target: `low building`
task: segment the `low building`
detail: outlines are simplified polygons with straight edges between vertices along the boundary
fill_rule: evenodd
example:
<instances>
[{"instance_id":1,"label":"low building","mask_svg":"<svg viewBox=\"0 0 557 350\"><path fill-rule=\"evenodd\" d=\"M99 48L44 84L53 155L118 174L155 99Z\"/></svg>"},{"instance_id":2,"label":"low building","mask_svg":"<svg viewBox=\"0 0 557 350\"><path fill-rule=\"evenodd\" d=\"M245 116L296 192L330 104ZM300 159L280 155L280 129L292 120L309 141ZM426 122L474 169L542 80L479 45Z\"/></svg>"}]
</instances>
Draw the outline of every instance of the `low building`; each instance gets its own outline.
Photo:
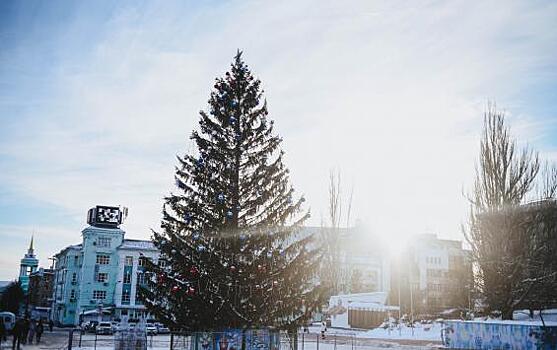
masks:
<instances>
[{"instance_id":1,"label":"low building","mask_svg":"<svg viewBox=\"0 0 557 350\"><path fill-rule=\"evenodd\" d=\"M386 305L388 293L384 292L376 292L374 293L364 293L340 295L332 296L329 301L329 308L327 312L330 318L331 323L331 327L340 328L357 328L372 329L377 327L390 317L398 315L399 308L395 306Z\"/></svg>"},{"instance_id":2,"label":"low building","mask_svg":"<svg viewBox=\"0 0 557 350\"><path fill-rule=\"evenodd\" d=\"M434 234L423 234L415 236L403 254L393 263L390 299L391 304L401 306L402 312L409 315L434 316L451 309L461 309L468 308L471 301L471 292L473 288L473 275L470 251L463 249L462 241L454 240L440 239Z\"/></svg>"},{"instance_id":3,"label":"low building","mask_svg":"<svg viewBox=\"0 0 557 350\"><path fill-rule=\"evenodd\" d=\"M127 208L98 206L89 210L88 219L89 226L82 230L82 242L65 248L55 255L55 273L54 299L51 318L55 323L63 325L77 325L86 318L103 319L119 319L124 316L135 319L148 317L145 309L138 297L138 290L145 281L143 272L146 259L158 262L159 252L150 240L125 239L126 232L120 228L127 214Z\"/></svg>"}]
</instances>

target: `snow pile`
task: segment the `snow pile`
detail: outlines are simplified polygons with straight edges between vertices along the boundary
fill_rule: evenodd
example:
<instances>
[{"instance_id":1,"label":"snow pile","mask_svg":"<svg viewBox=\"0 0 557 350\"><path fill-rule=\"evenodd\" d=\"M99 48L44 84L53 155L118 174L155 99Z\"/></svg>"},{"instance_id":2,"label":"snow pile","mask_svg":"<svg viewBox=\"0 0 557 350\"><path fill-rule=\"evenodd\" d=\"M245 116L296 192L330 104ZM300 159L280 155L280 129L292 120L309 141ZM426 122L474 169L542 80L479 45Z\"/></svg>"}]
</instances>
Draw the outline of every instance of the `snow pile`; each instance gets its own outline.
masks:
<instances>
[{"instance_id":1,"label":"snow pile","mask_svg":"<svg viewBox=\"0 0 557 350\"><path fill-rule=\"evenodd\" d=\"M542 321L539 315L539 311L534 311L534 319L530 318L530 314L528 310L522 310L513 312L513 320L528 321L534 320L537 321ZM557 309L549 309L547 310L543 310L542 313L543 320L547 322L557 322Z\"/></svg>"}]
</instances>

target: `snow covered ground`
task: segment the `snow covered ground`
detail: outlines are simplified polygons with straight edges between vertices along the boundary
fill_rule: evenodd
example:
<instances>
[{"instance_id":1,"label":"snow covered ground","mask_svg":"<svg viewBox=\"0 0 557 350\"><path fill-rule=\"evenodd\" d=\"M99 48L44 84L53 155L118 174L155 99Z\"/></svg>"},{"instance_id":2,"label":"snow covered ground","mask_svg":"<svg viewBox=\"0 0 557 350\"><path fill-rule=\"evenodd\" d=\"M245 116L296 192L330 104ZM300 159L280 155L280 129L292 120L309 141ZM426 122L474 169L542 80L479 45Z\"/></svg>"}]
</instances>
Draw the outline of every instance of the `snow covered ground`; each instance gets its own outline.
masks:
<instances>
[{"instance_id":1,"label":"snow covered ground","mask_svg":"<svg viewBox=\"0 0 557 350\"><path fill-rule=\"evenodd\" d=\"M371 330L339 329L328 328L326 335L329 336L343 336L370 339L415 340L438 342L441 342L441 332L442 326L439 322L434 324L424 325L417 324L414 328L403 326L399 328L395 327L391 329L378 328ZM310 333L319 333L319 327L310 327Z\"/></svg>"},{"instance_id":2,"label":"snow covered ground","mask_svg":"<svg viewBox=\"0 0 557 350\"><path fill-rule=\"evenodd\" d=\"M442 324L438 323L432 323L434 324L420 325L416 325L416 327L411 327L403 326L399 328L388 329L378 328L368 331L363 334L363 337L381 339L401 339L416 340L441 341L441 334Z\"/></svg>"}]
</instances>

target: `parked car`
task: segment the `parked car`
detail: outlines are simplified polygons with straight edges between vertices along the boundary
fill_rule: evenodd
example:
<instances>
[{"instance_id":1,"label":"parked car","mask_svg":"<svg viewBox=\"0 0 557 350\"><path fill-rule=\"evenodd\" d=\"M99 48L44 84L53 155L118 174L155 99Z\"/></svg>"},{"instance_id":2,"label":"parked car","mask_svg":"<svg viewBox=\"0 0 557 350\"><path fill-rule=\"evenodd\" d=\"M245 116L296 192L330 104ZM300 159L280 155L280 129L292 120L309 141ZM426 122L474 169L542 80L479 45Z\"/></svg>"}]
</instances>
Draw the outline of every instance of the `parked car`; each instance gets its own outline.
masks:
<instances>
[{"instance_id":1,"label":"parked car","mask_svg":"<svg viewBox=\"0 0 557 350\"><path fill-rule=\"evenodd\" d=\"M170 332L169 328L165 326L161 323L156 323L155 325L157 328L157 333L160 334L169 334Z\"/></svg>"},{"instance_id":2,"label":"parked car","mask_svg":"<svg viewBox=\"0 0 557 350\"><path fill-rule=\"evenodd\" d=\"M146 334L149 335L157 335L157 331L158 333L157 327L153 324L147 324L145 328Z\"/></svg>"},{"instance_id":3,"label":"parked car","mask_svg":"<svg viewBox=\"0 0 557 350\"><path fill-rule=\"evenodd\" d=\"M82 331L87 332L95 333L96 328L98 324L98 321L86 321L81 324L81 327Z\"/></svg>"},{"instance_id":4,"label":"parked car","mask_svg":"<svg viewBox=\"0 0 557 350\"><path fill-rule=\"evenodd\" d=\"M109 335L113 334L112 322L101 322L97 325L96 330L96 334L103 335Z\"/></svg>"},{"instance_id":5,"label":"parked car","mask_svg":"<svg viewBox=\"0 0 557 350\"><path fill-rule=\"evenodd\" d=\"M0 318L2 318L5 327L7 331L11 331L12 330L15 323L16 318L14 313L9 312L0 312Z\"/></svg>"}]
</instances>

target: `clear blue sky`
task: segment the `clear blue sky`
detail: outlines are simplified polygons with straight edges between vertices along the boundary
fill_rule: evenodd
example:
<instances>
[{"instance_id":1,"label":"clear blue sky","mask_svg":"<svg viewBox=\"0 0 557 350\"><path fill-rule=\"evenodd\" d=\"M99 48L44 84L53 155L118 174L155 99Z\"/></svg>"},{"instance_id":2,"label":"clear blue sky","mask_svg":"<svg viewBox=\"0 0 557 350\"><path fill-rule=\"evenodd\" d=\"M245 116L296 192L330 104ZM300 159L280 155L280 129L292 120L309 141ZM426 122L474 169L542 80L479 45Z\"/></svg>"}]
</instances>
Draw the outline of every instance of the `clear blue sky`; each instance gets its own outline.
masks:
<instances>
[{"instance_id":1,"label":"clear blue sky","mask_svg":"<svg viewBox=\"0 0 557 350\"><path fill-rule=\"evenodd\" d=\"M295 187L306 196L313 215L311 224L319 224L326 215L327 180L329 168L340 167L346 188L354 187L353 218L365 222L371 231L383 237L402 237L430 230L444 237L461 238L459 227L467 212L462 190L468 188L473 171L482 112L488 99L507 111L514 135L538 149L546 159L554 159L557 146L557 3L549 1L438 2L354 1L117 1L7 1L0 3L0 279L14 278L33 231L41 264L47 265L47 258L68 244L79 243L87 209L97 204L124 205L131 209L126 228L130 237L147 238L158 223L162 197L171 191L174 156L192 149L187 137L196 124L198 110L205 108L212 81L226 70L237 48L244 49L247 62L262 80L272 115L282 136Z\"/></svg>"}]
</instances>

